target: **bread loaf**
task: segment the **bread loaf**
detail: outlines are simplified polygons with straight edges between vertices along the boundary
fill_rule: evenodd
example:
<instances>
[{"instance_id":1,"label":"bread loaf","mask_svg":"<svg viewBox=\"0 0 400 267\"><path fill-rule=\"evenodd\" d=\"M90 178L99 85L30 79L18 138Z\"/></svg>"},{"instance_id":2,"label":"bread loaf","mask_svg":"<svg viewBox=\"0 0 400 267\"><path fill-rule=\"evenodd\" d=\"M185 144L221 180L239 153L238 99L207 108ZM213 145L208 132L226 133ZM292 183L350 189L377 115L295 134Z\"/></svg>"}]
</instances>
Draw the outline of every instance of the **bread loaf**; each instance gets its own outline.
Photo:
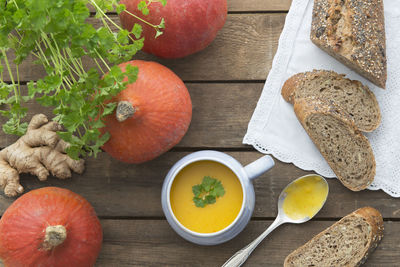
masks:
<instances>
[{"instance_id":1,"label":"bread loaf","mask_svg":"<svg viewBox=\"0 0 400 267\"><path fill-rule=\"evenodd\" d=\"M347 112L352 119L359 130L366 132L371 132L379 126L381 119L381 113L375 95L370 91L368 87L363 85L361 82L345 78L343 74L339 74L333 71L321 70L315 70L310 72L298 73L287 80L282 88L281 94L285 100L293 104L297 99L310 97L319 98L328 102L332 102L340 108Z\"/></svg>"},{"instance_id":2,"label":"bread loaf","mask_svg":"<svg viewBox=\"0 0 400 267\"><path fill-rule=\"evenodd\" d=\"M359 191L368 187L372 182L374 178L376 165L372 149L367 138L360 133L356 128L353 121L348 115L332 103L326 102L319 99L305 98L295 100L294 108L296 115L304 128L321 153L341 182L349 189L355 191Z\"/></svg>"},{"instance_id":3,"label":"bread loaf","mask_svg":"<svg viewBox=\"0 0 400 267\"><path fill-rule=\"evenodd\" d=\"M386 51L383 0L314 0L314 4L311 31L311 39L313 43L354 70L380 87L385 88L387 73Z\"/></svg>"},{"instance_id":4,"label":"bread loaf","mask_svg":"<svg viewBox=\"0 0 400 267\"><path fill-rule=\"evenodd\" d=\"M384 228L382 216L378 211L370 207L364 207L346 216L322 232L317 235L301 247L292 252L285 260L284 267L315 266L315 267L326 266L332 267L335 266L340 267L344 266L349 267L359 266L364 263L370 253L377 247L383 236L383 232Z\"/></svg>"}]
</instances>

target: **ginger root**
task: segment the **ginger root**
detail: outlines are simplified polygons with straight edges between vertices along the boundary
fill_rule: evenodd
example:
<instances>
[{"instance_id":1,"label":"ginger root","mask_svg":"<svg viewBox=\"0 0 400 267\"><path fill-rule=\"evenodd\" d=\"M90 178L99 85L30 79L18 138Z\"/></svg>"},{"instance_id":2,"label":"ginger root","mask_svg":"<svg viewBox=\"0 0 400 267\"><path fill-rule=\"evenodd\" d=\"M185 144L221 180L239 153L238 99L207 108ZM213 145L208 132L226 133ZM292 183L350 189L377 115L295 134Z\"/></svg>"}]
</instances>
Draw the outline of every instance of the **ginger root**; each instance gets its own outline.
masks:
<instances>
[{"instance_id":1,"label":"ginger root","mask_svg":"<svg viewBox=\"0 0 400 267\"><path fill-rule=\"evenodd\" d=\"M38 177L40 181L46 180L50 173L54 176L63 179L71 177L71 170L80 174L84 172L84 160L73 160L64 152L69 144L61 139L56 132L61 130L61 126L55 122L49 122L46 116L42 114L36 114L31 120L26 134L20 138L13 144L0 151L0 185L4 191L5 195L10 196L15 196L22 193L24 189L19 182L19 173L29 173Z\"/></svg>"}]
</instances>

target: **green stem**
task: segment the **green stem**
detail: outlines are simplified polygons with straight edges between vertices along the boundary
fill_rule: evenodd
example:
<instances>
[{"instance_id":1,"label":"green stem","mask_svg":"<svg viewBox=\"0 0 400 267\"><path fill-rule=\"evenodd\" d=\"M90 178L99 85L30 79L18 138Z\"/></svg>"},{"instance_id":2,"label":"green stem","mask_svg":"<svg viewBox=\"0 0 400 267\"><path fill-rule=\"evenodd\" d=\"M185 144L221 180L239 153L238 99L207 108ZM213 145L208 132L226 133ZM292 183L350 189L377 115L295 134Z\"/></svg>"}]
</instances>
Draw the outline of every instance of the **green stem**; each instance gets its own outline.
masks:
<instances>
[{"instance_id":1,"label":"green stem","mask_svg":"<svg viewBox=\"0 0 400 267\"><path fill-rule=\"evenodd\" d=\"M149 22L137 16L126 10L123 11L125 12L131 16L148 25L152 27L156 30L158 30L158 29L157 25L152 24Z\"/></svg>"},{"instance_id":2,"label":"green stem","mask_svg":"<svg viewBox=\"0 0 400 267\"><path fill-rule=\"evenodd\" d=\"M118 30L122 30L122 28L106 15L103 11L96 3L94 0L90 0L90 2L100 14L113 24Z\"/></svg>"},{"instance_id":3,"label":"green stem","mask_svg":"<svg viewBox=\"0 0 400 267\"><path fill-rule=\"evenodd\" d=\"M19 71L19 66L20 65L16 64L16 68L17 80L18 91L18 95L21 96L20 80Z\"/></svg>"},{"instance_id":4,"label":"green stem","mask_svg":"<svg viewBox=\"0 0 400 267\"><path fill-rule=\"evenodd\" d=\"M94 61L97 66L104 76L105 73L97 60L98 59L93 58Z\"/></svg>"},{"instance_id":5,"label":"green stem","mask_svg":"<svg viewBox=\"0 0 400 267\"><path fill-rule=\"evenodd\" d=\"M46 45L47 43L47 48L51 50L52 56L51 56L54 66L59 73L63 71L62 70L59 56L60 56L55 50L51 42L45 33L42 30L41 37L45 42Z\"/></svg>"},{"instance_id":6,"label":"green stem","mask_svg":"<svg viewBox=\"0 0 400 267\"><path fill-rule=\"evenodd\" d=\"M16 103L19 104L20 102L20 95L18 93L17 86L16 86L14 78L12 72L7 56L5 49L1 49L6 65L8 71L14 88L14 92L16 99Z\"/></svg>"},{"instance_id":7,"label":"green stem","mask_svg":"<svg viewBox=\"0 0 400 267\"><path fill-rule=\"evenodd\" d=\"M99 53L97 50L98 49L94 49L96 54L97 54L100 60L101 60L108 70L109 72L111 69L100 54Z\"/></svg>"},{"instance_id":8,"label":"green stem","mask_svg":"<svg viewBox=\"0 0 400 267\"><path fill-rule=\"evenodd\" d=\"M10 1L15 4L16 8L19 9L19 8L16 2L15 1L15 0Z\"/></svg>"},{"instance_id":9,"label":"green stem","mask_svg":"<svg viewBox=\"0 0 400 267\"><path fill-rule=\"evenodd\" d=\"M108 24L104 19L104 17L102 17L100 18L103 24L108 30L111 34L113 32ZM113 36L116 42L118 42L117 38L114 34Z\"/></svg>"},{"instance_id":10,"label":"green stem","mask_svg":"<svg viewBox=\"0 0 400 267\"><path fill-rule=\"evenodd\" d=\"M42 39L44 39L47 44L47 46L50 50L52 54L51 58L56 69L59 74L64 81L63 71L65 68L63 67L71 67L70 70L76 71L78 76L83 76L83 74L81 70L78 65L75 64L75 60L74 59L70 53L68 54L73 65L74 65L74 69L70 66L65 64L66 63L66 59L65 58L60 51L57 44L52 35L51 36L52 39L55 47L54 48L51 42L51 41L46 34L42 33ZM73 83L77 82L71 71L69 76L73 82ZM73 86L69 79L66 79L70 82L69 87ZM70 52L69 47L67 52L67 53Z\"/></svg>"},{"instance_id":11,"label":"green stem","mask_svg":"<svg viewBox=\"0 0 400 267\"><path fill-rule=\"evenodd\" d=\"M2 82L4 82L3 71L1 71L0 74L0 82L4 83ZM0 57L0 66L2 66L2 62Z\"/></svg>"},{"instance_id":12,"label":"green stem","mask_svg":"<svg viewBox=\"0 0 400 267\"><path fill-rule=\"evenodd\" d=\"M80 73L79 76L84 76L82 75L86 72L85 71L81 63L73 57L72 52L69 47L64 50L66 52L74 67L76 71Z\"/></svg>"},{"instance_id":13,"label":"green stem","mask_svg":"<svg viewBox=\"0 0 400 267\"><path fill-rule=\"evenodd\" d=\"M63 79L64 82L71 88L73 84L68 77L64 76Z\"/></svg>"},{"instance_id":14,"label":"green stem","mask_svg":"<svg viewBox=\"0 0 400 267\"><path fill-rule=\"evenodd\" d=\"M50 65L49 60L48 62L47 58L44 53L39 42L38 41L34 42L36 43L36 46L39 50L40 55L41 55L40 59L43 63L43 59L47 65Z\"/></svg>"},{"instance_id":15,"label":"green stem","mask_svg":"<svg viewBox=\"0 0 400 267\"><path fill-rule=\"evenodd\" d=\"M83 64L81 58L76 58L72 57L72 59L74 59L76 63L80 68L83 73L86 73L85 68L84 70ZM71 53L71 57L72 55L72 51L70 51Z\"/></svg>"},{"instance_id":16,"label":"green stem","mask_svg":"<svg viewBox=\"0 0 400 267\"><path fill-rule=\"evenodd\" d=\"M106 26L110 33L114 33L113 32L109 26L104 20L104 16L109 22L110 20L111 24L115 26L119 31L123 30L122 28L106 15L101 9L95 2L96 1L90 0L92 4L98 12L102 15L101 20L102 20L104 25ZM131 39L132 41L136 41L130 36L132 35L129 35L129 39ZM117 40L117 39L115 36L114 38ZM146 21L143 22L147 23Z\"/></svg>"},{"instance_id":17,"label":"green stem","mask_svg":"<svg viewBox=\"0 0 400 267\"><path fill-rule=\"evenodd\" d=\"M68 67L66 68L68 69L74 73L79 76L81 75L78 71L69 64L67 59L66 58L67 56L66 55L65 48L63 51L63 54L61 54L61 58L63 61L64 66Z\"/></svg>"},{"instance_id":18,"label":"green stem","mask_svg":"<svg viewBox=\"0 0 400 267\"><path fill-rule=\"evenodd\" d=\"M91 4L94 6L97 11L101 13L103 17L104 17L109 21L110 21L112 25L114 25L119 30L123 30L120 26L116 24L113 20L108 17L95 2L94 0L90 0ZM144 23L152 27L157 31L159 31L159 30L158 26L153 24L126 10L122 11L125 12L131 16ZM133 40L132 37L131 39Z\"/></svg>"},{"instance_id":19,"label":"green stem","mask_svg":"<svg viewBox=\"0 0 400 267\"><path fill-rule=\"evenodd\" d=\"M65 58L62 54L58 46L53 34L51 33L50 35L55 46L57 51L57 55L60 60L62 65L66 66L68 68L72 69ZM76 70L79 74L76 75L83 75L83 73L81 73L79 69L76 69ZM70 57L71 61L73 58L71 55Z\"/></svg>"},{"instance_id":20,"label":"green stem","mask_svg":"<svg viewBox=\"0 0 400 267\"><path fill-rule=\"evenodd\" d=\"M78 76L82 76L83 74L80 69L76 63L75 59L74 61L73 59L69 54L67 50L67 49L63 51L66 51L68 55L72 65L73 65L73 69L78 73Z\"/></svg>"}]
</instances>

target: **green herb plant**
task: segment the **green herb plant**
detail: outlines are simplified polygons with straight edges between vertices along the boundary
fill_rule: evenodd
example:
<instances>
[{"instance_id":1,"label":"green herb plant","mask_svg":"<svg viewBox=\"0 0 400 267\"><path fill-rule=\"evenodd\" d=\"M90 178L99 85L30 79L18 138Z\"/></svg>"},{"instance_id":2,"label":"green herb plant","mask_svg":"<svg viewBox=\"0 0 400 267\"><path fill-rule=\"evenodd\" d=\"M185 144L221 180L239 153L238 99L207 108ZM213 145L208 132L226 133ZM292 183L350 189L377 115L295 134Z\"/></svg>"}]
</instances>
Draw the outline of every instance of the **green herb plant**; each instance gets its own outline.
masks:
<instances>
[{"instance_id":1,"label":"green herb plant","mask_svg":"<svg viewBox=\"0 0 400 267\"><path fill-rule=\"evenodd\" d=\"M192 190L194 194L193 201L197 208L198 207L204 208L206 206L210 204L214 204L216 201L218 197L220 197L224 196L225 192L224 188L221 182L221 181L218 180L209 176L205 176L203 179L201 184L193 186Z\"/></svg>"},{"instance_id":2,"label":"green herb plant","mask_svg":"<svg viewBox=\"0 0 400 267\"><path fill-rule=\"evenodd\" d=\"M103 104L137 79L138 69L128 65L124 73L117 65L132 58L143 46L142 27L136 23L131 31L122 28L108 16L106 12L127 12L125 7L116 0L0 0L0 113L9 120L2 126L4 133L22 136L26 131L27 123L22 121L28 112L25 102L33 99L44 107L51 107L54 115L54 120L64 126L66 132L59 132L60 137L71 144L67 151L68 155L75 159L80 156L95 155L100 151L100 147L109 139L109 134L101 135L100 130L104 125L103 118L114 111L116 103ZM40 80L27 82L27 90L20 80L20 64L32 58L45 69L46 75ZM154 25L135 15L128 12L132 16L154 29L156 37L161 35L164 27L164 19L158 25ZM161 2L164 6L167 0L148 0L139 2L138 8L145 16L149 13L148 6L154 2ZM87 68L88 61L96 67Z\"/></svg>"}]
</instances>

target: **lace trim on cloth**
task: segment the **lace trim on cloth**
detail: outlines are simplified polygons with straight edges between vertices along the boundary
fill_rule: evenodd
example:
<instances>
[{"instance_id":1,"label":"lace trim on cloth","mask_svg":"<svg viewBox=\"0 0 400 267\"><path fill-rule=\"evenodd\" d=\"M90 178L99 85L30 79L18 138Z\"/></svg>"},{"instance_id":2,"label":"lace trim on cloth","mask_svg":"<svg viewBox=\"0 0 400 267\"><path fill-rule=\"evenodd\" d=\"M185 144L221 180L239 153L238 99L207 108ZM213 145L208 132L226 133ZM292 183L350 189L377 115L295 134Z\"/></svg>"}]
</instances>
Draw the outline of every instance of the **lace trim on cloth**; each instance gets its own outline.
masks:
<instances>
[{"instance_id":1,"label":"lace trim on cloth","mask_svg":"<svg viewBox=\"0 0 400 267\"><path fill-rule=\"evenodd\" d=\"M297 150L290 147L290 142L296 143L292 140L285 140L276 135L271 139L265 138L265 132L271 129L267 127L275 110L280 107L277 103L281 100L280 90L287 77L289 65L292 70L294 65L302 65L303 63L293 56L297 39L300 34L306 34L300 30L305 21L310 21L311 12L313 1L293 0L279 40L279 45L275 56L262 93L248 127L248 130L243 140L244 144L252 145L258 151L265 154L271 154L279 160L287 163L291 163L300 168L308 171L312 170L325 177L332 178L336 176L324 160L322 156ZM400 133L400 112L395 112L396 106L400 105L400 93L396 93L395 89L400 90L400 54L397 50L400 44L400 34L396 28L400 23L400 0L384 0L385 9L388 67L388 79L386 93L372 84L345 67L338 65L333 58L321 59L322 63L310 68L329 68L332 63L333 69L339 72L342 68L352 79L357 79L368 85L376 95L382 112L382 124L377 130L370 134L366 134L371 143L376 159L379 154L377 173L374 181L368 189L373 190L382 190L393 197L400 197L400 136L392 133ZM293 125L294 131L299 131L299 125ZM389 88L393 88L389 97L388 92ZM315 61L320 59L311 59ZM304 40L306 37L301 36ZM391 118L390 122L387 117Z\"/></svg>"}]
</instances>

